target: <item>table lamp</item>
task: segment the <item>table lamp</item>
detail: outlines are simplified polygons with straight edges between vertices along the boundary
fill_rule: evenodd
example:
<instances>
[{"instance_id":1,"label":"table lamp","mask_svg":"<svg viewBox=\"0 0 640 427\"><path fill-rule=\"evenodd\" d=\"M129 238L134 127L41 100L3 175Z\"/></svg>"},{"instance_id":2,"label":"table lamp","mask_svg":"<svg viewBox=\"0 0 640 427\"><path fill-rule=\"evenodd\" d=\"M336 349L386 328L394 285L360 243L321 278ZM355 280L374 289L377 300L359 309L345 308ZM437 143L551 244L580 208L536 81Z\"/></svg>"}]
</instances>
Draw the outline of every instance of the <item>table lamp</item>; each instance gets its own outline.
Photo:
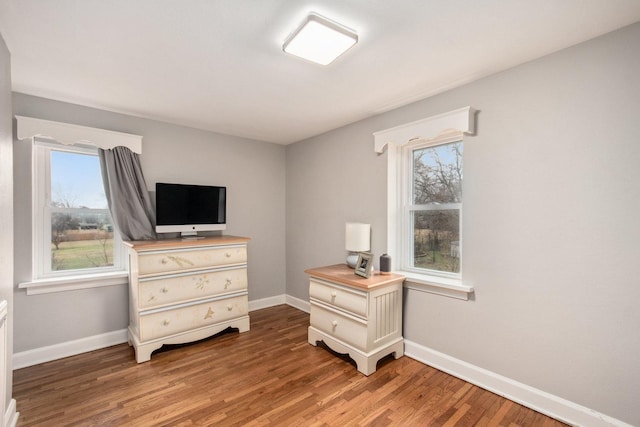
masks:
<instances>
[{"instance_id":1,"label":"table lamp","mask_svg":"<svg viewBox=\"0 0 640 427\"><path fill-rule=\"evenodd\" d=\"M346 260L347 265L354 269L358 258L358 252L365 252L370 250L370 240L371 228L370 224L356 223L346 223L345 234L345 244L346 250L350 252Z\"/></svg>"}]
</instances>

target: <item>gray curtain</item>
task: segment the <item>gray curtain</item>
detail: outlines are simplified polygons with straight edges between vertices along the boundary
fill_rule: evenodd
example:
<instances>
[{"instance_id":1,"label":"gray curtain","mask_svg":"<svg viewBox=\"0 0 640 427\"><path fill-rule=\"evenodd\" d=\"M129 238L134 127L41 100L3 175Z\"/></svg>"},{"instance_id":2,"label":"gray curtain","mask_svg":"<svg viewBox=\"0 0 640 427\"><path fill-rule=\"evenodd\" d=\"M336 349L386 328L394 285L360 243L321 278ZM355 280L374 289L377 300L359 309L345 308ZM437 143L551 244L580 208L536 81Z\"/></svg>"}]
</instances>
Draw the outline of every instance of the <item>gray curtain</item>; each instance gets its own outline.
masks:
<instances>
[{"instance_id":1,"label":"gray curtain","mask_svg":"<svg viewBox=\"0 0 640 427\"><path fill-rule=\"evenodd\" d=\"M98 149L105 191L113 221L123 240L129 241L140 240L153 240L157 238L154 230L155 216L149 194L140 165L139 156L128 148L119 146L109 150Z\"/></svg>"}]
</instances>

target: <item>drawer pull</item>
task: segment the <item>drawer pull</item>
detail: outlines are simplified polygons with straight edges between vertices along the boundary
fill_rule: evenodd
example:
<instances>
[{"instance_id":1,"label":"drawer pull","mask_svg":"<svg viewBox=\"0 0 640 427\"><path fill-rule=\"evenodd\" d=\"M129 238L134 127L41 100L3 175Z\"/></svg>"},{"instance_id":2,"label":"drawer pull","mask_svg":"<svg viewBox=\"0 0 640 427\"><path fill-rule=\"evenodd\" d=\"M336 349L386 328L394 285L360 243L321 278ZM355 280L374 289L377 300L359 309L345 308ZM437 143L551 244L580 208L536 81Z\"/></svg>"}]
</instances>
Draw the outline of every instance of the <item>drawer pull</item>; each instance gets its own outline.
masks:
<instances>
[{"instance_id":1,"label":"drawer pull","mask_svg":"<svg viewBox=\"0 0 640 427\"><path fill-rule=\"evenodd\" d=\"M213 317L214 313L214 312L211 307L209 307L207 312L204 317L204 319L208 319Z\"/></svg>"},{"instance_id":2,"label":"drawer pull","mask_svg":"<svg viewBox=\"0 0 640 427\"><path fill-rule=\"evenodd\" d=\"M331 297L334 298L337 296L337 293L334 291L331 292Z\"/></svg>"},{"instance_id":3,"label":"drawer pull","mask_svg":"<svg viewBox=\"0 0 640 427\"><path fill-rule=\"evenodd\" d=\"M338 324L337 320L333 320L331 323L333 328L335 329L336 328Z\"/></svg>"},{"instance_id":4,"label":"drawer pull","mask_svg":"<svg viewBox=\"0 0 640 427\"><path fill-rule=\"evenodd\" d=\"M227 277L226 282L224 288L227 289L230 285L231 287L232 281L232 280L228 278Z\"/></svg>"},{"instance_id":5,"label":"drawer pull","mask_svg":"<svg viewBox=\"0 0 640 427\"><path fill-rule=\"evenodd\" d=\"M161 290L162 293L168 293L169 289L165 287L164 286Z\"/></svg>"},{"instance_id":6,"label":"drawer pull","mask_svg":"<svg viewBox=\"0 0 640 427\"><path fill-rule=\"evenodd\" d=\"M156 298L154 295L151 295L148 300L148 302L154 301Z\"/></svg>"},{"instance_id":7,"label":"drawer pull","mask_svg":"<svg viewBox=\"0 0 640 427\"><path fill-rule=\"evenodd\" d=\"M166 258L164 258L161 260L161 264L165 265L168 262Z\"/></svg>"},{"instance_id":8,"label":"drawer pull","mask_svg":"<svg viewBox=\"0 0 640 427\"><path fill-rule=\"evenodd\" d=\"M227 306L227 310L230 311L232 311L233 307L231 304L228 304Z\"/></svg>"},{"instance_id":9,"label":"drawer pull","mask_svg":"<svg viewBox=\"0 0 640 427\"><path fill-rule=\"evenodd\" d=\"M225 255L228 259L229 258L231 257L231 253L227 252L226 251Z\"/></svg>"},{"instance_id":10,"label":"drawer pull","mask_svg":"<svg viewBox=\"0 0 640 427\"><path fill-rule=\"evenodd\" d=\"M164 320L162 323L163 326L168 326L170 323L170 321L168 320Z\"/></svg>"}]
</instances>

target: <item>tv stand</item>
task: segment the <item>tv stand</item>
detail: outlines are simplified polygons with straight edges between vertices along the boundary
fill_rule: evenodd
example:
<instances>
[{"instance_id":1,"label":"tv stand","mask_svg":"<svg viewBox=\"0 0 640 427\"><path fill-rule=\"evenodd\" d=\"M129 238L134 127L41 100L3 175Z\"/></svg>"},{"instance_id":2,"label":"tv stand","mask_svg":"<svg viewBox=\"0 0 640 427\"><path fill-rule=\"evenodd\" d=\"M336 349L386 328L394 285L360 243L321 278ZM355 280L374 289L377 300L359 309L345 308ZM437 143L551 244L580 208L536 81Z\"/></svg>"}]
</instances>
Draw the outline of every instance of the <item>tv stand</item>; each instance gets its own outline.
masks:
<instances>
[{"instance_id":1,"label":"tv stand","mask_svg":"<svg viewBox=\"0 0 640 427\"><path fill-rule=\"evenodd\" d=\"M129 280L130 322L128 330L128 343L135 348L136 359L138 363L150 360L151 353L165 344L182 344L206 338L230 328L237 328L241 333L249 330L247 264L247 244L250 238L231 236L215 236L194 240L170 239L164 240L124 242L128 249L130 263Z\"/></svg>"},{"instance_id":2,"label":"tv stand","mask_svg":"<svg viewBox=\"0 0 640 427\"><path fill-rule=\"evenodd\" d=\"M184 241L189 241L200 240L205 238L205 236L199 236L196 234L186 234L182 233L181 236L181 240Z\"/></svg>"}]
</instances>

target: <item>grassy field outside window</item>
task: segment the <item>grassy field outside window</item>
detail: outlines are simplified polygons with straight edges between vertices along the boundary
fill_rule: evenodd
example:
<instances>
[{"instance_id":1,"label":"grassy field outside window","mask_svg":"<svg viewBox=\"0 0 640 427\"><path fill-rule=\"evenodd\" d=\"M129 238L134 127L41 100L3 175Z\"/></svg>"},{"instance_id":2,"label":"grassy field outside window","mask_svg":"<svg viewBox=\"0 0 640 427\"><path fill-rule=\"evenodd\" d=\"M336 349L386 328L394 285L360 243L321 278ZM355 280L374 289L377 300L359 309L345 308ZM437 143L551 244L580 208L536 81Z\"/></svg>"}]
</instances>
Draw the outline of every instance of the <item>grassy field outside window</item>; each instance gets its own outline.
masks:
<instances>
[{"instance_id":1,"label":"grassy field outside window","mask_svg":"<svg viewBox=\"0 0 640 427\"><path fill-rule=\"evenodd\" d=\"M113 232L102 230L67 230L58 244L58 249L54 243L51 244L52 261L51 270L56 271L88 269L113 266L114 241L113 236Z\"/></svg>"}]
</instances>

